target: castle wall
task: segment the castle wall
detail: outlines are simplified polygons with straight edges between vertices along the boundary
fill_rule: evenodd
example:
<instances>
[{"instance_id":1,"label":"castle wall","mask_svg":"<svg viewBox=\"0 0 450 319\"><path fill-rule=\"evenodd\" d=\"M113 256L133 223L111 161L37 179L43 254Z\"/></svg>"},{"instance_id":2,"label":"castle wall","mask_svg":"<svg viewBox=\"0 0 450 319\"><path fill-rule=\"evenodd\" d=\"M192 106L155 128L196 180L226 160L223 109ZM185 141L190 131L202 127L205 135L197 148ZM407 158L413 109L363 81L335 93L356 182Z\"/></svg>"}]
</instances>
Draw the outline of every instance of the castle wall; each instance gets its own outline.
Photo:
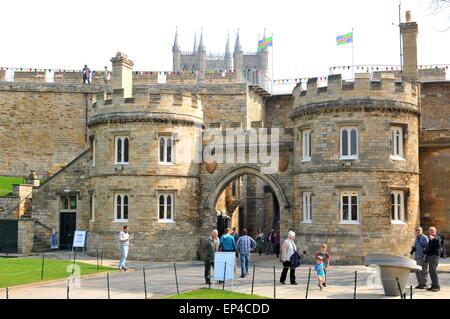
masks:
<instances>
[{"instance_id":1,"label":"castle wall","mask_svg":"<svg viewBox=\"0 0 450 319\"><path fill-rule=\"evenodd\" d=\"M420 169L421 173L420 182L420 199L421 223L424 228L435 226L440 234L449 239L450 231L450 147L450 83L446 82L422 83L422 120L422 129L420 137Z\"/></svg>"},{"instance_id":2,"label":"castle wall","mask_svg":"<svg viewBox=\"0 0 450 319\"><path fill-rule=\"evenodd\" d=\"M294 188L294 224L297 228L299 246L311 254L319 249L322 242L327 243L332 254L337 262L361 262L366 254L375 252L402 255L406 256L414 239L414 227L418 224L419 212L419 162L418 153L419 131L419 114L416 89L407 82L400 86L393 86L393 78L382 78L382 82L375 85L370 83L367 78L358 78L352 87L341 83L340 77L330 77L327 88L316 88L314 80L308 82L308 90L301 92L294 90L295 106L293 117L296 132L294 157L295 161ZM358 132L358 159L350 160L340 160L340 129L343 125L356 127ZM357 222L347 223L341 221L341 195L345 191L358 193L359 217ZM401 125L404 131L403 142L403 160L393 160L390 155L390 125ZM405 217L404 221L391 221L390 193L396 190L403 190L404 197ZM301 134L304 129L309 129L311 133L311 161L302 161L302 143ZM303 221L303 192L312 192L312 223Z\"/></svg>"},{"instance_id":3,"label":"castle wall","mask_svg":"<svg viewBox=\"0 0 450 319\"><path fill-rule=\"evenodd\" d=\"M77 210L76 221L77 229L87 229L89 224L89 208L88 177L89 171L88 152L84 151L63 169L53 176L45 183L39 187L33 190L32 213L32 217L46 226L56 230L59 234L60 228L60 217L61 205L60 196L72 195L77 196ZM35 227L35 237L44 242L49 242L49 234L48 229L41 227Z\"/></svg>"},{"instance_id":4,"label":"castle wall","mask_svg":"<svg viewBox=\"0 0 450 319\"><path fill-rule=\"evenodd\" d=\"M31 170L35 170L37 174L45 176L54 165L68 163L82 151L85 145L86 123L86 109L95 87L71 86L52 84L8 83L2 82L0 88L0 175L21 176L28 175Z\"/></svg>"},{"instance_id":5,"label":"castle wall","mask_svg":"<svg viewBox=\"0 0 450 319\"><path fill-rule=\"evenodd\" d=\"M293 124L290 118L293 108L293 103L294 101L292 93L288 95L278 95L269 97L266 101L265 106L265 123L266 127L289 128L293 127Z\"/></svg>"}]
</instances>

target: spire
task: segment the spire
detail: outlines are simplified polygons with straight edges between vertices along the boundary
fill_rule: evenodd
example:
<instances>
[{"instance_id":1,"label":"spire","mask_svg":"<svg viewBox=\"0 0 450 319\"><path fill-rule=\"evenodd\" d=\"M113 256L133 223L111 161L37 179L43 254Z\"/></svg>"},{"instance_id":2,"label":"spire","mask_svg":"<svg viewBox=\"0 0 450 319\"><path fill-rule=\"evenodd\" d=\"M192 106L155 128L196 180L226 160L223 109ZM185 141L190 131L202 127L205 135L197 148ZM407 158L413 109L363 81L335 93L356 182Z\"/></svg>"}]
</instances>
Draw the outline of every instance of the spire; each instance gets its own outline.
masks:
<instances>
[{"instance_id":1,"label":"spire","mask_svg":"<svg viewBox=\"0 0 450 319\"><path fill-rule=\"evenodd\" d=\"M194 42L193 53L196 53L197 51L197 44L196 35L196 31L194 37Z\"/></svg>"},{"instance_id":2,"label":"spire","mask_svg":"<svg viewBox=\"0 0 450 319\"><path fill-rule=\"evenodd\" d=\"M203 42L203 27L201 30L200 43L199 41L198 51L201 52L206 52L206 49Z\"/></svg>"},{"instance_id":3,"label":"spire","mask_svg":"<svg viewBox=\"0 0 450 319\"><path fill-rule=\"evenodd\" d=\"M230 48L229 38L229 34L228 32L226 44L225 53L226 56L230 56L231 55Z\"/></svg>"},{"instance_id":4,"label":"spire","mask_svg":"<svg viewBox=\"0 0 450 319\"><path fill-rule=\"evenodd\" d=\"M236 39L234 50L234 52L241 52L242 50L240 43L239 34L239 27L237 32Z\"/></svg>"},{"instance_id":5,"label":"spire","mask_svg":"<svg viewBox=\"0 0 450 319\"><path fill-rule=\"evenodd\" d=\"M176 28L175 37L173 46L172 50L173 52L181 50L180 49L178 41L178 30L176 26Z\"/></svg>"}]
</instances>

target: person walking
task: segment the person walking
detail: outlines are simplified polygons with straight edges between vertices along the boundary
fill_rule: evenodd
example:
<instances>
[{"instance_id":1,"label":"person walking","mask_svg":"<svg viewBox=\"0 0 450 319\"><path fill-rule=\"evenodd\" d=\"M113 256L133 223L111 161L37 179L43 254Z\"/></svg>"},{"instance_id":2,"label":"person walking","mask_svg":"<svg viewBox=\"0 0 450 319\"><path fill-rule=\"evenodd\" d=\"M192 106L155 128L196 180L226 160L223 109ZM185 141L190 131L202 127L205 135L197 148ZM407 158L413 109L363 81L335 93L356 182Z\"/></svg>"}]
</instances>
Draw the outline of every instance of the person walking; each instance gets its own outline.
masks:
<instances>
[{"instance_id":1,"label":"person walking","mask_svg":"<svg viewBox=\"0 0 450 319\"><path fill-rule=\"evenodd\" d=\"M249 236L248 235L248 231L244 228L242 231L242 236L238 239L237 244L237 248L239 252L240 256L241 274L241 278L243 278L247 275L248 271L248 265L250 256L250 252L256 248L256 243L254 239Z\"/></svg>"},{"instance_id":2,"label":"person walking","mask_svg":"<svg viewBox=\"0 0 450 319\"><path fill-rule=\"evenodd\" d=\"M224 234L220 239L220 244L219 249L224 252L235 252L236 250L236 244L233 236L232 235L232 229L230 228L226 228L224 232Z\"/></svg>"},{"instance_id":3,"label":"person walking","mask_svg":"<svg viewBox=\"0 0 450 319\"><path fill-rule=\"evenodd\" d=\"M417 264L422 267L421 271L416 272L416 277L419 285L414 288L418 289L426 289L427 275L428 263L426 260L426 256L425 252L428 245L428 238L423 233L423 228L419 226L415 228L416 238L411 250L410 255L414 254L415 259Z\"/></svg>"},{"instance_id":4,"label":"person walking","mask_svg":"<svg viewBox=\"0 0 450 319\"><path fill-rule=\"evenodd\" d=\"M426 249L426 253L431 281L431 287L426 290L434 292L438 292L440 289L439 281L437 271L439 260L441 253L441 240L439 236L437 236L437 232L435 227L430 227L428 230L429 235L428 236L429 239L427 248Z\"/></svg>"},{"instance_id":5,"label":"person walking","mask_svg":"<svg viewBox=\"0 0 450 319\"><path fill-rule=\"evenodd\" d=\"M125 225L119 235L120 245L120 257L119 268L122 272L127 270L126 265L126 260L128 255L129 249L129 238L130 240L129 227Z\"/></svg>"},{"instance_id":6,"label":"person walking","mask_svg":"<svg viewBox=\"0 0 450 319\"><path fill-rule=\"evenodd\" d=\"M319 289L322 291L324 286L325 280L325 269L324 271L325 266L323 262L323 260L322 256L318 255L315 258L316 262L314 266L314 273L316 278L318 282Z\"/></svg>"},{"instance_id":7,"label":"person walking","mask_svg":"<svg viewBox=\"0 0 450 319\"><path fill-rule=\"evenodd\" d=\"M276 247L274 248L277 258L279 258L280 252L280 243L281 239L280 230L277 230L276 234L275 235L274 245Z\"/></svg>"},{"instance_id":8,"label":"person walking","mask_svg":"<svg viewBox=\"0 0 450 319\"><path fill-rule=\"evenodd\" d=\"M275 238L274 229L272 228L267 237L268 245L268 250L267 255L272 255L275 241Z\"/></svg>"},{"instance_id":9,"label":"person walking","mask_svg":"<svg viewBox=\"0 0 450 319\"><path fill-rule=\"evenodd\" d=\"M263 252L264 248L264 235L261 229L258 229L258 233L256 237L256 241L259 255L261 256Z\"/></svg>"},{"instance_id":10,"label":"person walking","mask_svg":"<svg viewBox=\"0 0 450 319\"><path fill-rule=\"evenodd\" d=\"M89 84L91 83L90 78L91 74L91 70L89 69L87 65L85 65L82 71L83 80L83 84Z\"/></svg>"},{"instance_id":11,"label":"person walking","mask_svg":"<svg viewBox=\"0 0 450 319\"><path fill-rule=\"evenodd\" d=\"M286 279L288 270L290 269L290 281L291 285L297 285L295 274L295 269L290 261L291 257L297 250L294 240L295 240L295 232L289 230L288 236L283 242L281 249L281 253L280 260L283 264L283 270L281 274L280 281L281 284L285 284Z\"/></svg>"},{"instance_id":12,"label":"person walking","mask_svg":"<svg viewBox=\"0 0 450 319\"><path fill-rule=\"evenodd\" d=\"M104 71L103 78L105 85L108 85L110 82L111 78L111 74L106 65L104 68Z\"/></svg>"},{"instance_id":13,"label":"person walking","mask_svg":"<svg viewBox=\"0 0 450 319\"><path fill-rule=\"evenodd\" d=\"M321 243L321 248L319 252L317 252L315 256L318 257L320 256L322 258L323 266L323 273L324 271L323 277L323 281L322 283L325 288L326 286L326 275L328 270L330 266L330 256L327 250L327 245L323 243L322 245Z\"/></svg>"},{"instance_id":14,"label":"person walking","mask_svg":"<svg viewBox=\"0 0 450 319\"><path fill-rule=\"evenodd\" d=\"M204 272L205 280L206 284L211 284L211 267L214 268L214 262L215 254L219 249L220 241L218 237L218 233L217 229L215 229L211 232L211 236L206 239L205 240L203 246L203 253L204 265L205 267Z\"/></svg>"}]
</instances>

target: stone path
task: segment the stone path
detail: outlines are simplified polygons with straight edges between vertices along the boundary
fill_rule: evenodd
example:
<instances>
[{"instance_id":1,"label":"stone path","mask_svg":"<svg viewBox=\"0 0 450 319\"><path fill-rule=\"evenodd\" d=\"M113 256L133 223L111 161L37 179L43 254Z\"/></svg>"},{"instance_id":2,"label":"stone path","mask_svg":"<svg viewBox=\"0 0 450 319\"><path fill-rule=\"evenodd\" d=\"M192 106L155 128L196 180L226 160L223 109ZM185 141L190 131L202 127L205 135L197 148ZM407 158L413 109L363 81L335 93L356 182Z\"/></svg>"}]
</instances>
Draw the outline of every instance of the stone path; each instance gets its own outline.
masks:
<instances>
[{"instance_id":1,"label":"stone path","mask_svg":"<svg viewBox=\"0 0 450 319\"><path fill-rule=\"evenodd\" d=\"M134 261L127 264L129 271L125 272L110 272L110 299L141 299L145 298L142 267L146 267L147 298L154 298L177 293L173 263L162 263L139 261ZM227 282L225 288L240 292L251 293L251 287L253 262L256 266L254 293L272 298L274 294L274 286L273 266L275 266L276 298L282 298L305 299L309 265L303 265L296 270L298 286L280 285L279 280L281 265L274 256L252 256L249 276L241 279L238 275L232 284ZM358 271L357 290L357 298L362 299L385 298L393 298L384 296L381 286L376 280L372 269L364 266L334 266L328 273L328 287L320 292L312 275L308 295L309 299L353 299L355 271ZM9 288L9 298L14 299L32 299L36 298L65 299L67 295L67 279L56 281ZM104 299L108 297L106 273L84 276L78 281L72 281L69 296L72 299L84 298L89 299ZM176 263L178 279L178 287L181 292L208 286L204 284L203 271L203 263L199 261ZM436 293L420 290L413 290L413 298L430 299L450 298L450 260L442 260L439 277L442 291ZM94 264L98 263L96 258L79 253L77 260ZM67 252L57 252L49 254L48 258L65 259L69 257ZM118 260L104 259L103 265L117 267ZM416 286L415 274L410 274L408 285ZM0 289L0 299L5 298L5 289ZM221 285L213 284L211 289L222 289Z\"/></svg>"}]
</instances>

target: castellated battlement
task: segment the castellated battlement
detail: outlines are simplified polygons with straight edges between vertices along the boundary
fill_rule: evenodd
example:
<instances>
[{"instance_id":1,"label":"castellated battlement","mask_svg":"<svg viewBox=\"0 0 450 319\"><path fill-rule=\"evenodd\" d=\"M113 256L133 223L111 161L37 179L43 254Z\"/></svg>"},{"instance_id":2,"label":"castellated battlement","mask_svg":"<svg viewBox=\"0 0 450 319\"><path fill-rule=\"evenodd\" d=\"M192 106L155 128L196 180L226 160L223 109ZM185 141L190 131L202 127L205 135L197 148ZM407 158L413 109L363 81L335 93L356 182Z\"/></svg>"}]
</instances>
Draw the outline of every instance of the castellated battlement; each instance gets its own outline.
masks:
<instances>
[{"instance_id":1,"label":"castellated battlement","mask_svg":"<svg viewBox=\"0 0 450 319\"><path fill-rule=\"evenodd\" d=\"M201 101L199 95L188 90L145 87L133 87L132 97L124 98L124 89L114 89L110 98L105 99L105 93L102 92L95 95L88 117L88 125L91 126L101 124L116 122L130 122L134 121L151 122L160 122L190 124L203 124L203 111Z\"/></svg>"},{"instance_id":2,"label":"castellated battlement","mask_svg":"<svg viewBox=\"0 0 450 319\"><path fill-rule=\"evenodd\" d=\"M294 116L300 113L323 110L333 110L339 107L356 108L396 108L401 110L419 113L418 99L420 95L418 83L405 81L396 83L394 74L390 73L382 73L380 81L371 81L369 73L356 73L354 82L348 82L342 81L341 74L328 76L328 86L319 88L317 78L312 78L307 81L307 90L302 90L300 83L293 89L294 101Z\"/></svg>"}]
</instances>

